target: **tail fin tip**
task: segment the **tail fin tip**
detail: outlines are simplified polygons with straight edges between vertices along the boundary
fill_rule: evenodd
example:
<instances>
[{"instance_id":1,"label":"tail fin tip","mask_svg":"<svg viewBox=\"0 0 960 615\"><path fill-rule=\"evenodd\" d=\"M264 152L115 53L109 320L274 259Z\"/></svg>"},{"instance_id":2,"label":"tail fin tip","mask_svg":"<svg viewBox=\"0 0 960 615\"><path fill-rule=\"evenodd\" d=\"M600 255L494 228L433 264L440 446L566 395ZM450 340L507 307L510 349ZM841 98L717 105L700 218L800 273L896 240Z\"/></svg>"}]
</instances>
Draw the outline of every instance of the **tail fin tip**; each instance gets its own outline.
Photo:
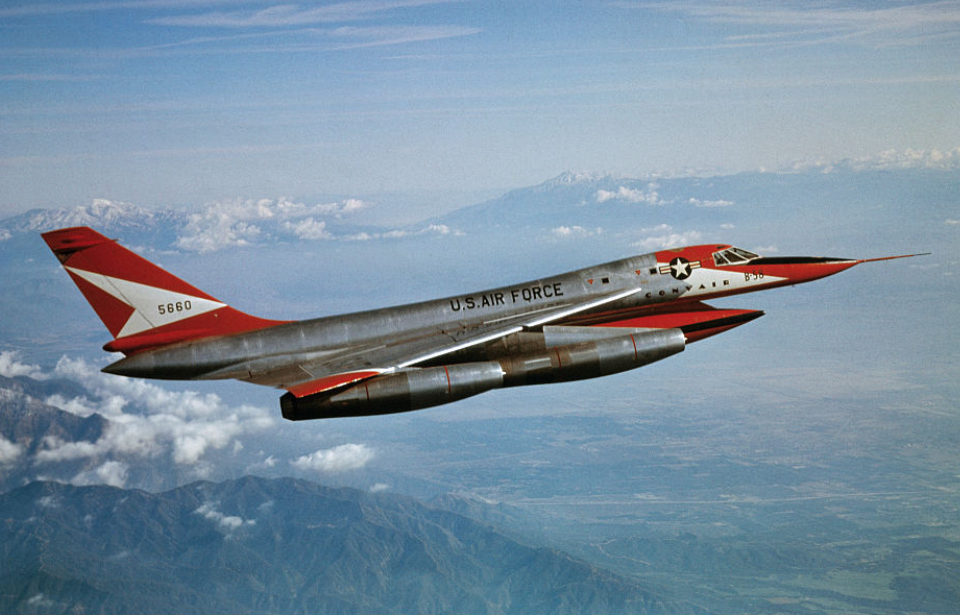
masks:
<instances>
[{"instance_id":1,"label":"tail fin tip","mask_svg":"<svg viewBox=\"0 0 960 615\"><path fill-rule=\"evenodd\" d=\"M66 228L45 232L40 235L62 264L73 254L82 250L113 241L89 227L82 226Z\"/></svg>"}]
</instances>

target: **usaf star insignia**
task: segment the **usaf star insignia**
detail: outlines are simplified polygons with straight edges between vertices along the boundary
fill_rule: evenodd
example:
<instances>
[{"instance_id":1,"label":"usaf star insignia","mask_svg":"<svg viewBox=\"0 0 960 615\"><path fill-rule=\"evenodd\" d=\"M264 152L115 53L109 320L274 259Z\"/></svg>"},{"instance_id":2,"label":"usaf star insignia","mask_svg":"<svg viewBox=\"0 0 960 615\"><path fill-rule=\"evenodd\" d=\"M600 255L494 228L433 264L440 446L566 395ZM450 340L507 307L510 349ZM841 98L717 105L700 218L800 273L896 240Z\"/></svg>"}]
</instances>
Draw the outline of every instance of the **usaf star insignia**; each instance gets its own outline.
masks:
<instances>
[{"instance_id":1,"label":"usaf star insignia","mask_svg":"<svg viewBox=\"0 0 960 615\"><path fill-rule=\"evenodd\" d=\"M692 262L682 257L676 257L666 266L660 267L660 274L670 273L676 279L683 280L689 277L694 269L700 268L700 261L694 261Z\"/></svg>"}]
</instances>

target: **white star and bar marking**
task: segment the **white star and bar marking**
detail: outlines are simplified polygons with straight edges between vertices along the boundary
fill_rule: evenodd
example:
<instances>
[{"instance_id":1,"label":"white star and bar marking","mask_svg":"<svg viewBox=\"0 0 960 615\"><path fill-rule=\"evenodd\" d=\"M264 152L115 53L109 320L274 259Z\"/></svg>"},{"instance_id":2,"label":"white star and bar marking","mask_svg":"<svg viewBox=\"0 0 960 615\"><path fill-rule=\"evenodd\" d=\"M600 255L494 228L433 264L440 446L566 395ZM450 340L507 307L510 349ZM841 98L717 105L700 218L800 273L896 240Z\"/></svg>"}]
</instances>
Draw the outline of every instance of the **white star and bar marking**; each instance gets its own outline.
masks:
<instances>
[{"instance_id":1,"label":"white star and bar marking","mask_svg":"<svg viewBox=\"0 0 960 615\"><path fill-rule=\"evenodd\" d=\"M685 279L690 276L693 270L701 267L700 261L690 261L681 257L676 257L667 265L663 265L659 267L660 274L670 274L675 278L680 280Z\"/></svg>"}]
</instances>

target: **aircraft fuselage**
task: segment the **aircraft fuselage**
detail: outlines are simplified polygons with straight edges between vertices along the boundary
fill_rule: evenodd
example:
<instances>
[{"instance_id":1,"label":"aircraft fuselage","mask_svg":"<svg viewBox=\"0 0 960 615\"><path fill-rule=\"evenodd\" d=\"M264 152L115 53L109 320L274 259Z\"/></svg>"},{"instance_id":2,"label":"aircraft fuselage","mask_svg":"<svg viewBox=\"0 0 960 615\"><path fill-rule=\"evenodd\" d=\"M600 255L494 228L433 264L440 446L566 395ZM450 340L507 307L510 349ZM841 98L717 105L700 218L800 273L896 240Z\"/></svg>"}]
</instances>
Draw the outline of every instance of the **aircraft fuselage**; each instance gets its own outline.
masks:
<instances>
[{"instance_id":1,"label":"aircraft fuselage","mask_svg":"<svg viewBox=\"0 0 960 615\"><path fill-rule=\"evenodd\" d=\"M288 390L280 400L284 416L293 420L399 412L443 404L496 388L592 378L637 368L682 351L687 344L749 322L764 313L756 310L720 309L704 304L703 300L804 282L833 274L865 261L829 258L767 258L727 245L702 245L635 256L535 280L423 302L295 322L260 319L234 309L87 227L77 227L44 233L45 240L115 338L103 348L127 355L103 369L116 375L170 379L234 379Z\"/></svg>"}]
</instances>

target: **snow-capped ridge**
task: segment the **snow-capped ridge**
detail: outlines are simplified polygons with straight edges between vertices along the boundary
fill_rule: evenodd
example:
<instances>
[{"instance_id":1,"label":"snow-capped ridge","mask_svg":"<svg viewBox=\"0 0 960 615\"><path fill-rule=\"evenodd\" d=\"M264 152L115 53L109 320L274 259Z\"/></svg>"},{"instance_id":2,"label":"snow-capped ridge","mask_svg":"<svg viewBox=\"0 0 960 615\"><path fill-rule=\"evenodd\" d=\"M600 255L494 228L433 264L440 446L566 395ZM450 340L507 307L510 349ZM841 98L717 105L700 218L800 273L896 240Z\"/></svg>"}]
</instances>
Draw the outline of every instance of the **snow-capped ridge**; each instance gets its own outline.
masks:
<instances>
[{"instance_id":1,"label":"snow-capped ridge","mask_svg":"<svg viewBox=\"0 0 960 615\"><path fill-rule=\"evenodd\" d=\"M40 232L56 228L79 226L97 226L109 229L128 227L145 227L153 223L154 213L135 204L104 199L95 199L88 205L80 205L69 208L55 209L36 209L4 221L4 228L12 233Z\"/></svg>"},{"instance_id":2,"label":"snow-capped ridge","mask_svg":"<svg viewBox=\"0 0 960 615\"><path fill-rule=\"evenodd\" d=\"M127 241L160 249L175 249L191 252L213 252L228 248L254 246L280 241L344 241L400 238L418 235L459 235L459 230L441 225L415 229L384 228L363 224L361 214L374 204L358 198L351 198L330 202L308 203L281 197L276 199L226 199L208 202L190 209L159 208L151 210L129 203L95 199L90 204L58 209L36 209L0 222L0 241L5 241L19 235L33 235L58 228L88 226L111 235L124 236Z\"/></svg>"},{"instance_id":3,"label":"snow-capped ridge","mask_svg":"<svg viewBox=\"0 0 960 615\"><path fill-rule=\"evenodd\" d=\"M601 172L583 171L579 172L569 171L565 171L559 175L542 183L541 186L546 187L567 186L575 184L590 184L600 182L606 180L617 179L612 173Z\"/></svg>"}]
</instances>

